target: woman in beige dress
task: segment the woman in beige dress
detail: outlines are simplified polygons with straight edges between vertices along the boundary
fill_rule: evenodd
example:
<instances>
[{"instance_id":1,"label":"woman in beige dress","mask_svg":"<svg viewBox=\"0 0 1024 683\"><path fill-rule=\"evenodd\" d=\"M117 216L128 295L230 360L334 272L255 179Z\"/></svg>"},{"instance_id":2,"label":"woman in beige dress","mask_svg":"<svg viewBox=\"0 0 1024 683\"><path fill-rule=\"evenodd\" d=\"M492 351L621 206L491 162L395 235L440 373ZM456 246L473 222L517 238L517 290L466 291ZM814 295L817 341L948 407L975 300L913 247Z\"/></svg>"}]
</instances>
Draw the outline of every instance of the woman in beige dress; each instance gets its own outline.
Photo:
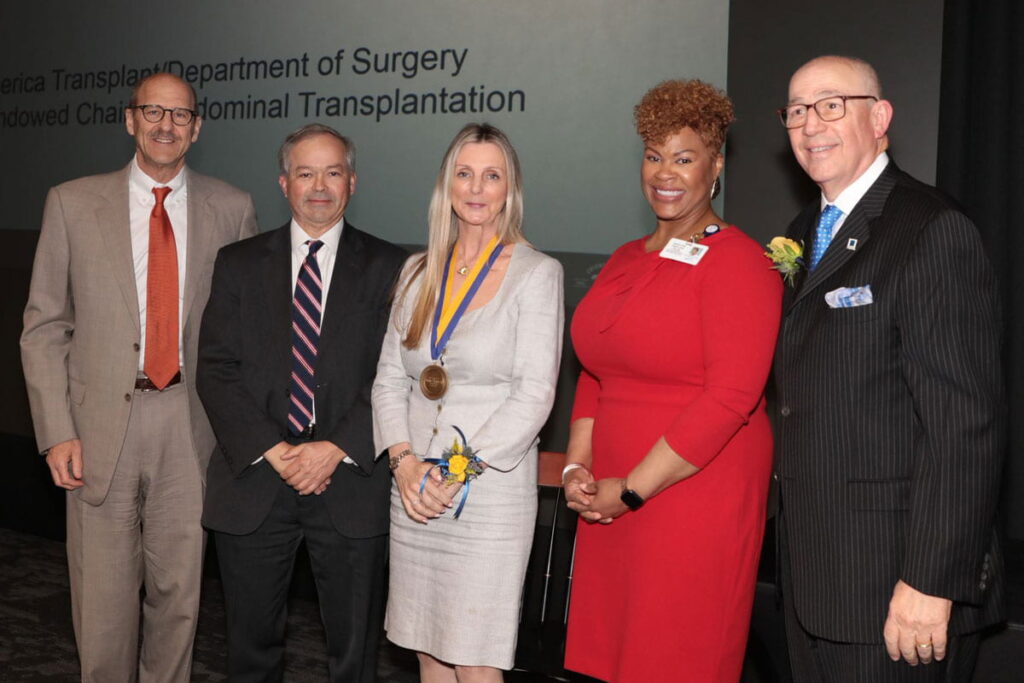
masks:
<instances>
[{"instance_id":1,"label":"woman in beige dress","mask_svg":"<svg viewBox=\"0 0 1024 683\"><path fill-rule=\"evenodd\" d=\"M522 193L518 159L505 134L490 125L469 124L453 140L441 166L430 206L428 251L409 258L399 284L373 387L375 443L379 452L387 450L394 477L391 514L390 583L386 628L389 640L418 653L422 681L499 681L513 663L522 585L535 523L537 434L547 418L554 399L563 327L562 269L558 262L532 248L522 234ZM458 481L465 460L447 470L436 462L450 456L455 445L480 458L468 468L481 470L479 477Z\"/></svg>"}]
</instances>

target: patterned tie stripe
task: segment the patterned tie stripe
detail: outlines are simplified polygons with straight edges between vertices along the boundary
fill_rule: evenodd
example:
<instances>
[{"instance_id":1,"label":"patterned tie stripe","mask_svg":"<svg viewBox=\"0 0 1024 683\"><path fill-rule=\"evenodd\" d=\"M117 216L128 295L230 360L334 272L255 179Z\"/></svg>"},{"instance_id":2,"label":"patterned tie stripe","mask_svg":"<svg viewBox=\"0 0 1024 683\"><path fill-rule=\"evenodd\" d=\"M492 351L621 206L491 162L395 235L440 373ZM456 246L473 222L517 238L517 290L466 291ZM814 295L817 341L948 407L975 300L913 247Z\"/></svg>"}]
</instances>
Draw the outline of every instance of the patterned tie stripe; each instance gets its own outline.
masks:
<instances>
[{"instance_id":1,"label":"patterned tie stripe","mask_svg":"<svg viewBox=\"0 0 1024 683\"><path fill-rule=\"evenodd\" d=\"M813 270L817 266L827 249L832 239L834 226L843 213L837 206L829 204L825 207L820 216L818 221L814 245L812 252L810 264L810 269Z\"/></svg>"},{"instance_id":2,"label":"patterned tie stripe","mask_svg":"<svg viewBox=\"0 0 1024 683\"><path fill-rule=\"evenodd\" d=\"M293 434L302 434L312 421L315 383L315 372L322 315L322 279L316 256L323 243L319 241L307 241L309 251L300 268L294 291L292 323L292 360L289 415L289 425Z\"/></svg>"}]
</instances>

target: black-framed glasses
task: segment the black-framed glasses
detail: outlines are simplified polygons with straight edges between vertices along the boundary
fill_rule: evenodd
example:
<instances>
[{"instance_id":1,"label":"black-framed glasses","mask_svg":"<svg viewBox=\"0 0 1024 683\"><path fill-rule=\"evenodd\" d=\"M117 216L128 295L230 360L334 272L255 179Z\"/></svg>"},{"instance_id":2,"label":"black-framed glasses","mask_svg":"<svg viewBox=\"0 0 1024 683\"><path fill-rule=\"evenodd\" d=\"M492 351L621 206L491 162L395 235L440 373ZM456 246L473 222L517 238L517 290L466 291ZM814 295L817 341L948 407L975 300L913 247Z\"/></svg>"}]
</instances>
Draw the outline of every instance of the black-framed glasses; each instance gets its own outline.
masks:
<instances>
[{"instance_id":1,"label":"black-framed glasses","mask_svg":"<svg viewBox=\"0 0 1024 683\"><path fill-rule=\"evenodd\" d=\"M190 109L177 107L175 108L168 108L152 104L141 104L139 105L131 105L126 108L131 109L135 109L141 111L143 118L150 123L157 123L161 122L166 114L170 113L172 122L176 125L183 126L190 124L197 115L196 111Z\"/></svg>"},{"instance_id":2,"label":"black-framed glasses","mask_svg":"<svg viewBox=\"0 0 1024 683\"><path fill-rule=\"evenodd\" d=\"M846 100L870 99L878 100L877 96L865 95L848 96L844 95L836 95L823 98L810 105L806 104L791 104L777 110L782 125L789 129L802 127L806 123L809 111L813 108L820 120L827 122L838 120L844 117L846 113Z\"/></svg>"}]
</instances>

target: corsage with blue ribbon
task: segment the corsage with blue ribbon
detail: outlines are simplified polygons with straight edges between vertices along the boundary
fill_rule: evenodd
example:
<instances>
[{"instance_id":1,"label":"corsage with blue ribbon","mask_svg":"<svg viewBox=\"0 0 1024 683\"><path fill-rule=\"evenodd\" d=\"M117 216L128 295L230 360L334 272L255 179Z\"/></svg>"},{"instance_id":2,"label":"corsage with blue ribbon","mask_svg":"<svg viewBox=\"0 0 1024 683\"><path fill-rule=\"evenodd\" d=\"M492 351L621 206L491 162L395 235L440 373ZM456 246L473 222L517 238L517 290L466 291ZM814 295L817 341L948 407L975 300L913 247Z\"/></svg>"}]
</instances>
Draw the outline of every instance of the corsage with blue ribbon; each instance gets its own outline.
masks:
<instances>
[{"instance_id":1,"label":"corsage with blue ribbon","mask_svg":"<svg viewBox=\"0 0 1024 683\"><path fill-rule=\"evenodd\" d=\"M458 427L452 425L458 435L450 448L443 451L441 458L428 458L423 460L434 465L424 476L420 485L419 492L421 496L431 473L434 468L439 469L443 476L447 485L451 486L457 483L464 483L460 501L454 513L454 518L458 519L465 504L468 496L471 481L481 474L484 469L484 463L476 456L476 452L467 442L465 435Z\"/></svg>"}]
</instances>

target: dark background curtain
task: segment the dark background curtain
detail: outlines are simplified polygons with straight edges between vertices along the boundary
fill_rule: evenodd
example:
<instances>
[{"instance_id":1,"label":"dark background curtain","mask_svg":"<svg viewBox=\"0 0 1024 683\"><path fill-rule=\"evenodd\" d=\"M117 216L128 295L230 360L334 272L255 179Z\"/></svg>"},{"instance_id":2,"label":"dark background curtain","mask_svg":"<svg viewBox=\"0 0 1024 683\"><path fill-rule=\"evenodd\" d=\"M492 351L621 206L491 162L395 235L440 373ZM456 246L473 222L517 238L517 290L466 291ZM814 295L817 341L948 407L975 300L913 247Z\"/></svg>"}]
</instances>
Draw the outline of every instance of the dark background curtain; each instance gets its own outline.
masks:
<instances>
[{"instance_id":1,"label":"dark background curtain","mask_svg":"<svg viewBox=\"0 0 1024 683\"><path fill-rule=\"evenodd\" d=\"M1024 6L1020 0L946 0L945 7L937 172L937 185L958 200L980 229L999 278L1005 323L1004 354L1009 426L1002 504L1003 521L1009 538L1024 540L1024 352L1024 211Z\"/></svg>"}]
</instances>

